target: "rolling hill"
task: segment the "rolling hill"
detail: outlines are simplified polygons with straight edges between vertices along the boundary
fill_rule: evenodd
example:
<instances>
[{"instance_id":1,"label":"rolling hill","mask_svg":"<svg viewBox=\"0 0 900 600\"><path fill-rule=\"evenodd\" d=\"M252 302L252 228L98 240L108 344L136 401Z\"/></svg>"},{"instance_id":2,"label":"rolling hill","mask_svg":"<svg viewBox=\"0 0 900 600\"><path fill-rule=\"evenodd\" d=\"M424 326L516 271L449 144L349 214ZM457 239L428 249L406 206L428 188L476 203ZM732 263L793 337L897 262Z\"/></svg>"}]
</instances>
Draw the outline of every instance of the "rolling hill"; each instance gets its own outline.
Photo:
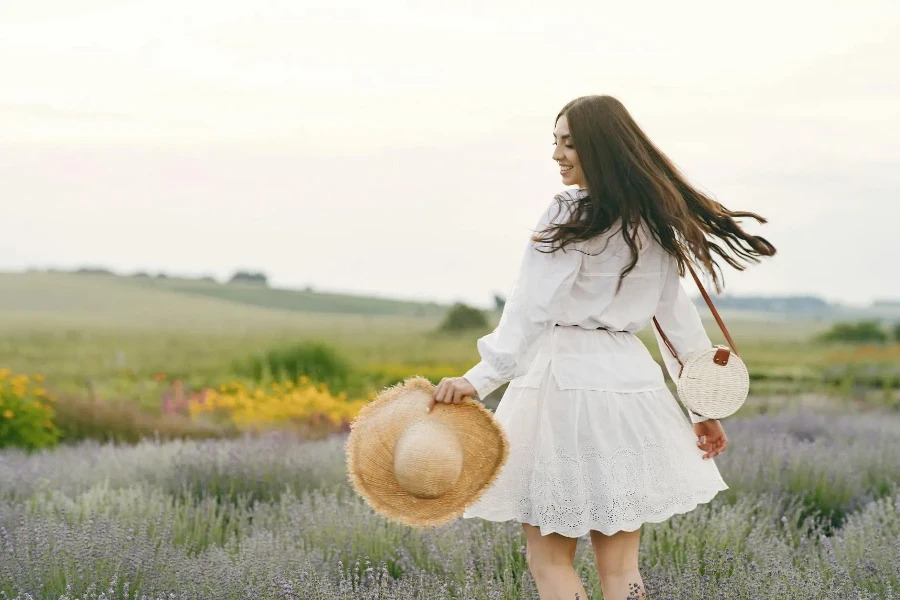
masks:
<instances>
[{"instance_id":1,"label":"rolling hill","mask_svg":"<svg viewBox=\"0 0 900 600\"><path fill-rule=\"evenodd\" d=\"M202 329L245 328L321 328L367 321L374 317L385 317L409 321L436 320L447 307L436 305L310 292L296 292L244 285L226 285L190 280L145 280L112 276L63 273L30 272L26 273L0 273L0 319L6 327L19 325L56 327L67 324L139 327L189 327Z\"/></svg>"},{"instance_id":2,"label":"rolling hill","mask_svg":"<svg viewBox=\"0 0 900 600\"><path fill-rule=\"evenodd\" d=\"M448 307L434 303L415 302L369 297L298 290L278 289L250 283L235 283L223 284L202 280L169 278L159 279L118 277L120 281L149 288L153 290L175 292L193 296L211 298L252 306L302 312L329 313L388 316L441 317Z\"/></svg>"},{"instance_id":3,"label":"rolling hill","mask_svg":"<svg viewBox=\"0 0 900 600\"><path fill-rule=\"evenodd\" d=\"M109 274L31 271L23 273L0 273L0 321L6 327L17 322L51 326L66 323L88 325L195 327L200 329L261 328L344 329L376 319L385 327L388 321L420 326L438 322L449 307L442 304L302 290L279 289L252 283L219 283L205 279L138 277ZM765 298L720 296L713 299L729 326L747 333L759 335L774 326L791 330L781 332L791 338L823 330L833 321L867 319L900 320L900 310L894 306L853 308L823 303L806 297ZM701 298L693 299L710 332L718 330ZM499 315L493 312L488 319L495 322Z\"/></svg>"}]
</instances>

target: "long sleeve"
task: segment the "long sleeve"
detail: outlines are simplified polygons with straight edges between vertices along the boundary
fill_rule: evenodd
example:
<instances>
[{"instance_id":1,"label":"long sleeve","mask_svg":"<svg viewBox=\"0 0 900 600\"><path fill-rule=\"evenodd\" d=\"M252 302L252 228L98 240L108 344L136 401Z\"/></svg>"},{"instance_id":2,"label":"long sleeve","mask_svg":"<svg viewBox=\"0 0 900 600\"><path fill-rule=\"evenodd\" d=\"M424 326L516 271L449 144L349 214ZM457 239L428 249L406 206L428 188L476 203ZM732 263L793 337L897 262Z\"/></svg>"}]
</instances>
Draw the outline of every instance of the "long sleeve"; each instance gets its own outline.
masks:
<instances>
[{"instance_id":1,"label":"long sleeve","mask_svg":"<svg viewBox=\"0 0 900 600\"><path fill-rule=\"evenodd\" d=\"M697 309L683 288L674 257L670 257L670 262L659 303L655 315L656 319L675 349L682 361L695 352L702 351L711 348L712 344L703 326ZM679 363L671 353L656 328L653 329L667 370L673 381L677 381L680 369ZM688 411L692 423L702 422L709 419Z\"/></svg>"},{"instance_id":2,"label":"long sleeve","mask_svg":"<svg viewBox=\"0 0 900 600\"><path fill-rule=\"evenodd\" d=\"M547 252L549 248L529 240L516 281L507 299L499 323L494 331L478 340L477 345L481 360L463 376L475 387L481 400L499 387L526 372L533 345L544 332L555 325L562 303L570 292L579 271L583 254L569 246L562 250ZM561 204L555 201L544 212L535 231L541 231L549 224L565 221L569 215L570 204L564 198Z\"/></svg>"}]
</instances>

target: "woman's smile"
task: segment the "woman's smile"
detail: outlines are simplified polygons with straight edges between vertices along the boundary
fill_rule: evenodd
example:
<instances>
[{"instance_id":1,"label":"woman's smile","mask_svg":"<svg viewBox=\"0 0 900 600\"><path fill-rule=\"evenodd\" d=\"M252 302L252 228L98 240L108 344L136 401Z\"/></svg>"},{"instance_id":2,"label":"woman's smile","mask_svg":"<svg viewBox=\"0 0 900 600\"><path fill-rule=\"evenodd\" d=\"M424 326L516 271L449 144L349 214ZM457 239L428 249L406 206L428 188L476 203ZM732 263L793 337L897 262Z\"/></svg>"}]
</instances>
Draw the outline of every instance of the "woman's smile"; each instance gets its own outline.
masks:
<instances>
[{"instance_id":1,"label":"woman's smile","mask_svg":"<svg viewBox=\"0 0 900 600\"><path fill-rule=\"evenodd\" d=\"M553 134L554 140L554 151L552 157L559 165L559 171L564 185L578 185L585 188L584 179L579 160L568 126L567 116L563 115L558 120Z\"/></svg>"}]
</instances>

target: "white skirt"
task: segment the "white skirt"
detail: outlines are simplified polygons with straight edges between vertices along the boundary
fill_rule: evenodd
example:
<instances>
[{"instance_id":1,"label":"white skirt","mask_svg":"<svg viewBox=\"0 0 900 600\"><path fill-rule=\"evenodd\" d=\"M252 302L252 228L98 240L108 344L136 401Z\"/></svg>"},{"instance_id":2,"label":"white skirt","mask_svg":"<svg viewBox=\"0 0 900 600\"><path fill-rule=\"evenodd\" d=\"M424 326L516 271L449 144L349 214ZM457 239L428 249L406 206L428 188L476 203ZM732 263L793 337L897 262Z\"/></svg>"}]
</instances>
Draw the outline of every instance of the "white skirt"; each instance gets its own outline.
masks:
<instances>
[{"instance_id":1,"label":"white skirt","mask_svg":"<svg viewBox=\"0 0 900 600\"><path fill-rule=\"evenodd\" d=\"M610 535L618 531L636 531L644 522L659 523L675 514L689 512L729 487L723 480L713 459L703 460L691 422L667 387L647 391L619 392L585 389L560 389L551 368L544 368L540 387L508 387L494 414L508 435L510 446L509 458L491 487L463 513L463 517L500 521L512 520L538 526L543 536L554 532L577 539L594 530Z\"/></svg>"}]
</instances>

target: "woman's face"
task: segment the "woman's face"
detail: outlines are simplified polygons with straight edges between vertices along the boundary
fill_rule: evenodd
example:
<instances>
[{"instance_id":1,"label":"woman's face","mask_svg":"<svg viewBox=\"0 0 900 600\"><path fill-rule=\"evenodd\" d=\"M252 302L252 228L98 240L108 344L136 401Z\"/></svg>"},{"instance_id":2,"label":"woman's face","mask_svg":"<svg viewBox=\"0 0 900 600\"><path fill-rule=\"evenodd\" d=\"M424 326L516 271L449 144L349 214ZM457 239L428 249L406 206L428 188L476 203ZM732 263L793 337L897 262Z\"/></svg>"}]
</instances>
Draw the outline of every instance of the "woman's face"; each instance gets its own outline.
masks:
<instances>
[{"instance_id":1,"label":"woman's face","mask_svg":"<svg viewBox=\"0 0 900 600\"><path fill-rule=\"evenodd\" d=\"M568 126L566 114L558 119L554 132L554 144L555 148L552 157L559 164L562 181L564 185L576 185L583 188L586 187L584 180L577 153L572 142Z\"/></svg>"}]
</instances>

